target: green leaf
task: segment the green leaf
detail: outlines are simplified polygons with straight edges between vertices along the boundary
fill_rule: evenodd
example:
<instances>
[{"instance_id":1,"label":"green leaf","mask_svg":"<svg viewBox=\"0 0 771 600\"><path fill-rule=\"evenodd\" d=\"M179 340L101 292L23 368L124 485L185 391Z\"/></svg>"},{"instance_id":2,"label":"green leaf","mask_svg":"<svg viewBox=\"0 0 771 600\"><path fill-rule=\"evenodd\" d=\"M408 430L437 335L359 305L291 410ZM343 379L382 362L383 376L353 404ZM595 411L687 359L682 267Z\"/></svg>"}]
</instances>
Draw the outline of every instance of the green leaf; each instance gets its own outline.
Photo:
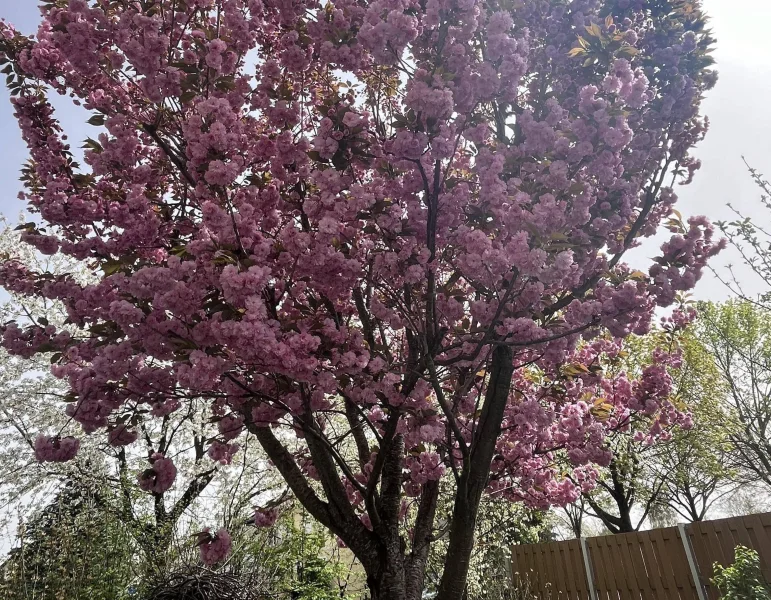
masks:
<instances>
[{"instance_id":1,"label":"green leaf","mask_svg":"<svg viewBox=\"0 0 771 600\"><path fill-rule=\"evenodd\" d=\"M602 32L600 28L595 22L590 25L585 27L586 31L590 36L599 38L602 36Z\"/></svg>"},{"instance_id":2,"label":"green leaf","mask_svg":"<svg viewBox=\"0 0 771 600\"><path fill-rule=\"evenodd\" d=\"M88 119L87 123L91 125L98 126L104 125L106 118L104 114L95 114Z\"/></svg>"},{"instance_id":3,"label":"green leaf","mask_svg":"<svg viewBox=\"0 0 771 600\"><path fill-rule=\"evenodd\" d=\"M638 54L638 49L630 45L624 45L615 53L620 56L625 56L632 57Z\"/></svg>"},{"instance_id":4,"label":"green leaf","mask_svg":"<svg viewBox=\"0 0 771 600\"><path fill-rule=\"evenodd\" d=\"M188 103L194 99L197 95L198 94L194 91L186 91L180 95L179 99L182 104L184 104Z\"/></svg>"}]
</instances>

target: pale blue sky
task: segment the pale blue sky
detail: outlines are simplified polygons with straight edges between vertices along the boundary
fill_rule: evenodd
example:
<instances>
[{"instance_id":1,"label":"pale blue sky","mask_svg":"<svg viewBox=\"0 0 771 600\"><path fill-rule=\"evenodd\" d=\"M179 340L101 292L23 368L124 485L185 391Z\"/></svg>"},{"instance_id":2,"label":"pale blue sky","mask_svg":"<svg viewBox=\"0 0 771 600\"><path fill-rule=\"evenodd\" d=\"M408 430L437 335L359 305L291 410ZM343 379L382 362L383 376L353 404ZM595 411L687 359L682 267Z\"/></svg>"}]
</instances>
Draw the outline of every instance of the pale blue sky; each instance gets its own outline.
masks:
<instances>
[{"instance_id":1,"label":"pale blue sky","mask_svg":"<svg viewBox=\"0 0 771 600\"><path fill-rule=\"evenodd\" d=\"M706 214L714 220L730 218L731 214L725 205L729 202L751 215L756 213L758 194L741 160L743 154L754 167L771 175L771 71L771 0L703 0L718 42L715 55L720 73L718 85L709 94L704 104L704 111L710 118L712 125L706 140L698 147L696 153L703 161L703 166L692 185L679 189L681 200L679 208L684 215ZM0 93L0 212L13 219L24 206L15 198L19 189L18 170L26 155L8 100L7 90L2 85ZM0 0L0 15L25 33L34 31L38 20L37 3L32 0ZM93 133L93 128L85 124L80 113L64 97L54 102L74 148L80 146L79 141ZM708 273L696 289L696 297L722 300L728 292ZM731 252L726 252L714 262L717 267L736 260ZM640 258L653 255L655 248L647 243L645 248L635 253ZM770 216L760 212L759 216L766 218Z\"/></svg>"}]
</instances>

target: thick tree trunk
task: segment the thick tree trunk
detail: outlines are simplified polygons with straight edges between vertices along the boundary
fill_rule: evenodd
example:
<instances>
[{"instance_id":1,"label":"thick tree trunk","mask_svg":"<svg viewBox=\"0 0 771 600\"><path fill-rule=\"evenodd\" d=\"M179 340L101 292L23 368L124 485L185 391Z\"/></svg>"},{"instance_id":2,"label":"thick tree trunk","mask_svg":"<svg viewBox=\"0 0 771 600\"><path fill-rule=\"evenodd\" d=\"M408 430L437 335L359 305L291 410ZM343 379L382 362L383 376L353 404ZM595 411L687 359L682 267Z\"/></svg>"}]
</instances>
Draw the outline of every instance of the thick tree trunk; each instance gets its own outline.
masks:
<instances>
[{"instance_id":1,"label":"thick tree trunk","mask_svg":"<svg viewBox=\"0 0 771 600\"><path fill-rule=\"evenodd\" d=\"M371 596L371 600L406 600L406 584L403 560L401 556L385 556L380 572L368 577L367 581Z\"/></svg>"},{"instance_id":2,"label":"thick tree trunk","mask_svg":"<svg viewBox=\"0 0 771 600\"><path fill-rule=\"evenodd\" d=\"M494 455L513 376L513 355L510 347L499 345L494 349L490 373L490 378L482 411L462 473L458 483L449 538L449 545L437 598L441 600L463 600L465 591L471 555L473 550L476 519L481 498L488 481L490 465Z\"/></svg>"}]
</instances>

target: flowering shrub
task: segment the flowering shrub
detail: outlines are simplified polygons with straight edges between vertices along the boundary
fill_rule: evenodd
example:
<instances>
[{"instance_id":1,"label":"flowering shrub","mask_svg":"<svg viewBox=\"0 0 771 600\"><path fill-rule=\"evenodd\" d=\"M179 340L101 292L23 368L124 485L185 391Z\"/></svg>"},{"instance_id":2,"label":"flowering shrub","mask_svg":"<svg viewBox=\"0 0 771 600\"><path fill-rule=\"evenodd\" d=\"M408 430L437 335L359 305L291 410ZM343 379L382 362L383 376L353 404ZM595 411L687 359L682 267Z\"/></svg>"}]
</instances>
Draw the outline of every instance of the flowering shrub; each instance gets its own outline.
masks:
<instances>
[{"instance_id":1,"label":"flowering shrub","mask_svg":"<svg viewBox=\"0 0 771 600\"><path fill-rule=\"evenodd\" d=\"M603 364L620 351L623 337L648 331L656 307L671 305L699 279L708 259L721 247L705 217L669 218L677 198L672 181L689 182L700 164L688 152L707 130L699 99L715 82L700 3L677 0L521 0L509 8L481 0L341 0L332 4L313 0L55 0L43 7L43 20L34 40L0 24L0 47L18 121L30 153L22 197L39 218L23 227L22 239L42 253L60 252L98 268L98 281L86 284L3 261L0 283L13 293L62 301L74 331L23 319L1 325L2 345L20 357L54 351L52 372L70 386L67 414L88 433L109 430L112 444L128 443L137 425L205 402L220 424L209 456L220 462L232 460L232 440L249 431L305 508L356 554L367 572L372 599L415 600L421 593L442 477L452 477L454 508L439 598L461 599L480 498L484 490L537 507L572 502L594 479L593 463L607 464L606 434L644 412L652 426L640 435L651 443L684 418L668 401L671 381L663 365L679 358L668 351L638 377L604 376ZM55 90L91 111L96 134L85 142L85 168L76 163L46 95ZM647 270L634 270L623 261L625 253L664 224L672 234ZM165 489L174 480L173 458L154 454L139 484L149 490ZM58 450L40 452L42 460L67 457ZM61 448L61 441L43 438L40 448Z\"/></svg>"}]
</instances>

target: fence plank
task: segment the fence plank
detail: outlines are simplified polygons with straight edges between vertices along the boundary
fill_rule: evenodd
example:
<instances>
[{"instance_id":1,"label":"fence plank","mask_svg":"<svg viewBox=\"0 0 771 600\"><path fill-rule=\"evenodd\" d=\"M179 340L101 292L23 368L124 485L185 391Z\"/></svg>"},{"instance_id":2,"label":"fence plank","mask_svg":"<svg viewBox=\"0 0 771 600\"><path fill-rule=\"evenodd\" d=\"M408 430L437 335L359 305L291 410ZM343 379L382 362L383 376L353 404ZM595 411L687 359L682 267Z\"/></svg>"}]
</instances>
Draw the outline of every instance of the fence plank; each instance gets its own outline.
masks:
<instances>
[{"instance_id":1,"label":"fence plank","mask_svg":"<svg viewBox=\"0 0 771 600\"><path fill-rule=\"evenodd\" d=\"M624 550L631 566L638 592L642 600L654 600L652 596L652 588L648 581L647 574L641 552L641 545L639 542L639 536L624 536Z\"/></svg>"},{"instance_id":2,"label":"fence plank","mask_svg":"<svg viewBox=\"0 0 771 600\"><path fill-rule=\"evenodd\" d=\"M759 515L749 515L744 517L744 523L750 532L752 541L752 547L758 552L760 559L761 567L764 577L767 581L771 581L771 522L768 527L765 527Z\"/></svg>"},{"instance_id":3,"label":"fence plank","mask_svg":"<svg viewBox=\"0 0 771 600\"><path fill-rule=\"evenodd\" d=\"M580 600L580 595L578 590L579 578L579 574L575 573L572 560L573 546L572 544L567 543L565 544L560 544L559 549L565 570L566 591L567 597L571 600Z\"/></svg>"},{"instance_id":4,"label":"fence plank","mask_svg":"<svg viewBox=\"0 0 771 600\"><path fill-rule=\"evenodd\" d=\"M579 591L582 599L591 598L590 589L594 589L594 581L589 579L586 573L580 543L576 540L577 544L573 546L574 550L572 558L573 558L573 568L575 573L581 573L577 577Z\"/></svg>"},{"instance_id":5,"label":"fence plank","mask_svg":"<svg viewBox=\"0 0 771 600\"><path fill-rule=\"evenodd\" d=\"M584 600L581 589L583 581L585 578L581 571L576 571L575 559L576 549L576 544L565 544L564 546L566 567L568 576L571 583L571 600Z\"/></svg>"},{"instance_id":6,"label":"fence plank","mask_svg":"<svg viewBox=\"0 0 771 600\"><path fill-rule=\"evenodd\" d=\"M653 549L652 537L650 532L641 532L639 537L641 544L642 555L645 563L647 577L656 598L662 600L666 599L666 592L660 569L660 566Z\"/></svg>"},{"instance_id":7,"label":"fence plank","mask_svg":"<svg viewBox=\"0 0 771 600\"><path fill-rule=\"evenodd\" d=\"M677 589L677 585L671 567L671 561L664 537L662 529L651 530L651 536L653 543L654 552L658 561L663 583L667 593L667 597L671 600L676 600L679 595Z\"/></svg>"},{"instance_id":8,"label":"fence plank","mask_svg":"<svg viewBox=\"0 0 771 600\"><path fill-rule=\"evenodd\" d=\"M713 521L713 528L718 541L719 547L721 550L722 558L721 562L725 567L734 562L734 551L735 545L733 538L729 529L725 527L723 519L719 520Z\"/></svg>"},{"instance_id":9,"label":"fence plank","mask_svg":"<svg viewBox=\"0 0 771 600\"><path fill-rule=\"evenodd\" d=\"M633 534L625 534L612 537L613 544L611 544L612 552L618 566L618 572L623 576L623 582L619 591L620 599L628 598L630 600L640 600L639 591L637 584L636 579L629 555L625 550L626 542L626 537Z\"/></svg>"},{"instance_id":10,"label":"fence plank","mask_svg":"<svg viewBox=\"0 0 771 600\"><path fill-rule=\"evenodd\" d=\"M555 584L553 597L558 600L562 600L560 597L560 592L565 589L564 570L560 563L560 556L558 550L558 546L557 542L551 542L548 549L549 551L550 562L553 574L551 579Z\"/></svg>"},{"instance_id":11,"label":"fence plank","mask_svg":"<svg viewBox=\"0 0 771 600\"><path fill-rule=\"evenodd\" d=\"M608 564L607 574L608 576L608 586L607 591L609 600L615 600L618 596L623 580L619 571L611 545L612 536L608 535L602 538L602 549L604 557Z\"/></svg>"},{"instance_id":12,"label":"fence plank","mask_svg":"<svg viewBox=\"0 0 771 600\"><path fill-rule=\"evenodd\" d=\"M736 519L726 520L725 524L733 534L734 547L740 545L751 548L753 547L749 533L744 523L743 516Z\"/></svg>"},{"instance_id":13,"label":"fence plank","mask_svg":"<svg viewBox=\"0 0 771 600\"><path fill-rule=\"evenodd\" d=\"M706 592L709 600L718 600L719 593L711 586L712 567L711 554L707 536L703 522L697 522L686 525L686 530L690 538L696 564L700 577L700 581Z\"/></svg>"},{"instance_id":14,"label":"fence plank","mask_svg":"<svg viewBox=\"0 0 771 600\"><path fill-rule=\"evenodd\" d=\"M678 526L678 534L683 547L684 552L689 569L689 573L692 579L693 589L698 600L707 600L705 592L701 582L689 534L686 530L685 525L682 524Z\"/></svg>"},{"instance_id":15,"label":"fence plank","mask_svg":"<svg viewBox=\"0 0 771 600\"><path fill-rule=\"evenodd\" d=\"M670 569L673 571L681 598L687 599L698 600L698 598L691 575L689 566L678 528L668 528L664 536L669 542Z\"/></svg>"},{"instance_id":16,"label":"fence plank","mask_svg":"<svg viewBox=\"0 0 771 600\"><path fill-rule=\"evenodd\" d=\"M603 556L599 546L599 540L602 538L588 538L586 542L591 565L595 576L595 587L599 600L605 600L607 597L607 590L609 586L607 574L608 565Z\"/></svg>"}]
</instances>

